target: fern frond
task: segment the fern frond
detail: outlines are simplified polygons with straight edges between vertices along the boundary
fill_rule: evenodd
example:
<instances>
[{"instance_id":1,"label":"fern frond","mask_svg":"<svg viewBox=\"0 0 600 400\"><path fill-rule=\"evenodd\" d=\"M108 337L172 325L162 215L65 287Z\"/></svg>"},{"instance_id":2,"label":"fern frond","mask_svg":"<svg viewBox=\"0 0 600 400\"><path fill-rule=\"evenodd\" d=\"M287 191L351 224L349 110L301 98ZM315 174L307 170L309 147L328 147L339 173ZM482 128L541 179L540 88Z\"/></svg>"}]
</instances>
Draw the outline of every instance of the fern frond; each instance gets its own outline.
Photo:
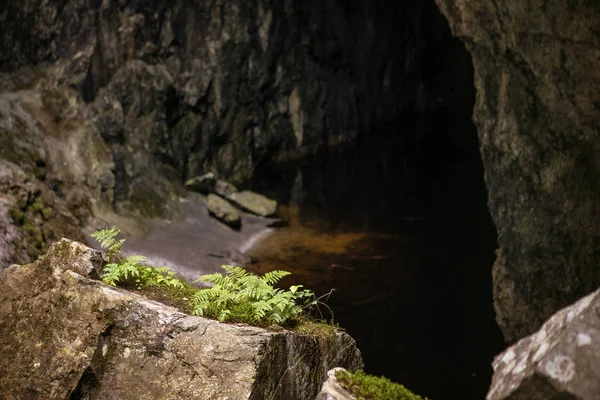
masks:
<instances>
[{"instance_id":1,"label":"fern frond","mask_svg":"<svg viewBox=\"0 0 600 400\"><path fill-rule=\"evenodd\" d=\"M96 231L90 235L99 242L102 249L106 250L107 255L111 260L120 254L123 245L125 241L125 239L116 240L116 236L121 232L113 226L112 228L105 228L101 230Z\"/></svg>"},{"instance_id":2,"label":"fern frond","mask_svg":"<svg viewBox=\"0 0 600 400\"><path fill-rule=\"evenodd\" d=\"M192 302L197 303L209 301L218 296L221 294L221 290L217 288L211 288L207 289L204 289L196 291L196 292L192 297Z\"/></svg>"},{"instance_id":3,"label":"fern frond","mask_svg":"<svg viewBox=\"0 0 600 400\"><path fill-rule=\"evenodd\" d=\"M135 262L135 259L129 259L129 256L127 260L126 258L122 263L119 264L119 268L120 276L126 280L132 277L137 277L141 274L138 268L139 264Z\"/></svg>"},{"instance_id":4,"label":"fern frond","mask_svg":"<svg viewBox=\"0 0 600 400\"><path fill-rule=\"evenodd\" d=\"M193 282L197 282L201 281L211 283L215 285L222 285L226 284L227 280L227 277L222 275L223 274L216 272L218 273L215 273L204 275L199 278L195 281Z\"/></svg>"},{"instance_id":5,"label":"fern frond","mask_svg":"<svg viewBox=\"0 0 600 400\"><path fill-rule=\"evenodd\" d=\"M227 309L223 309L220 314L219 313L218 320L221 322L225 322L230 314L231 314L231 310Z\"/></svg>"},{"instance_id":6,"label":"fern frond","mask_svg":"<svg viewBox=\"0 0 600 400\"><path fill-rule=\"evenodd\" d=\"M122 263L137 264L141 264L147 261L147 259L145 256L137 255L132 255L125 257L122 261Z\"/></svg>"},{"instance_id":7,"label":"fern frond","mask_svg":"<svg viewBox=\"0 0 600 400\"><path fill-rule=\"evenodd\" d=\"M290 272L281 270L276 270L266 273L262 278L262 280L266 283L270 285L272 285L278 282L282 278L291 274Z\"/></svg>"},{"instance_id":8,"label":"fern frond","mask_svg":"<svg viewBox=\"0 0 600 400\"><path fill-rule=\"evenodd\" d=\"M200 290L192 297L193 315L206 316L224 321L243 321L262 324L280 324L302 312L307 299L314 299L314 293L309 290L302 290L302 285L291 286L289 290L277 289L273 285L286 276L290 275L290 272L281 270L272 271L262 276L255 275L240 267L228 265L221 265L226 274L214 273L201 276L198 281L210 282L214 285L211 289Z\"/></svg>"},{"instance_id":9,"label":"fern frond","mask_svg":"<svg viewBox=\"0 0 600 400\"><path fill-rule=\"evenodd\" d=\"M113 226L112 228L105 228L101 230L96 231L90 235L98 241L103 249L110 248L116 241L115 237L121 232Z\"/></svg>"},{"instance_id":10,"label":"fern frond","mask_svg":"<svg viewBox=\"0 0 600 400\"><path fill-rule=\"evenodd\" d=\"M240 267L228 265L223 265L221 266L226 272L226 274L235 280L239 280L249 275L249 272Z\"/></svg>"},{"instance_id":11,"label":"fern frond","mask_svg":"<svg viewBox=\"0 0 600 400\"><path fill-rule=\"evenodd\" d=\"M104 266L102 277L102 281L107 284L111 286L115 286L119 279L119 265L115 263L111 263Z\"/></svg>"}]
</instances>

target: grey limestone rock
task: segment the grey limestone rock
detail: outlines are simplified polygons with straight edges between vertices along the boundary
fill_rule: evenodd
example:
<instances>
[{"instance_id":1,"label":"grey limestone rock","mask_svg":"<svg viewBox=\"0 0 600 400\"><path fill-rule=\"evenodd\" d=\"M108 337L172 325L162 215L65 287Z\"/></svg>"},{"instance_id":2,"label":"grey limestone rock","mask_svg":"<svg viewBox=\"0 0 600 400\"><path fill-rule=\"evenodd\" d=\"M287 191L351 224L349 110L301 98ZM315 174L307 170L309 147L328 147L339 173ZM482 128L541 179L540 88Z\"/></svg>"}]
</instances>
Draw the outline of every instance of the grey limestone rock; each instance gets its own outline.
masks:
<instances>
[{"instance_id":1,"label":"grey limestone rock","mask_svg":"<svg viewBox=\"0 0 600 400\"><path fill-rule=\"evenodd\" d=\"M3 398L32 398L47 399L84 398L92 400L143 399L239 399L262 400L314 399L330 368L340 366L350 369L361 368L362 361L353 339L343 332L328 340L303 337L288 331L275 332L245 325L231 325L183 314L175 309L124 290L107 286L93 278L102 264L101 254L78 243L64 240L52 245L47 254L34 263L21 266L11 266L0 277L0 346L2 353L0 360L0 384Z\"/></svg>"},{"instance_id":2,"label":"grey limestone rock","mask_svg":"<svg viewBox=\"0 0 600 400\"><path fill-rule=\"evenodd\" d=\"M600 370L600 289L599 289L553 315L537 332L519 341L497 356L493 364L495 372L487 400L597 400L600 393L600 380L597 375Z\"/></svg>"}]
</instances>

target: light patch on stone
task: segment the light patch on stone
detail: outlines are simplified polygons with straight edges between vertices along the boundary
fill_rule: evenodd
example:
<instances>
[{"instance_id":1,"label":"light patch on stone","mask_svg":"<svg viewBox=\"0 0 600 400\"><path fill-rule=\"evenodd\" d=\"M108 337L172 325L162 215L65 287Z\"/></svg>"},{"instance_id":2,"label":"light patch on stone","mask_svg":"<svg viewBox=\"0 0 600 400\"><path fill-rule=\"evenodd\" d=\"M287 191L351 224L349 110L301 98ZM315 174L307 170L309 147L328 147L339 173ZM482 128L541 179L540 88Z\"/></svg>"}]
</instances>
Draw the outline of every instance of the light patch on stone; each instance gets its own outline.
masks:
<instances>
[{"instance_id":1,"label":"light patch on stone","mask_svg":"<svg viewBox=\"0 0 600 400\"><path fill-rule=\"evenodd\" d=\"M59 280L61 278L63 271L59 268L54 268L52 274L55 279Z\"/></svg>"},{"instance_id":2,"label":"light patch on stone","mask_svg":"<svg viewBox=\"0 0 600 400\"><path fill-rule=\"evenodd\" d=\"M512 371L513 376L514 375L518 375L525 371L527 364L527 357L522 357L520 361L517 364Z\"/></svg>"},{"instance_id":3,"label":"light patch on stone","mask_svg":"<svg viewBox=\"0 0 600 400\"><path fill-rule=\"evenodd\" d=\"M575 364L570 358L563 355L557 355L554 359L548 362L545 367L545 370L551 378L563 383L569 382L573 378L575 374Z\"/></svg>"},{"instance_id":4,"label":"light patch on stone","mask_svg":"<svg viewBox=\"0 0 600 400\"><path fill-rule=\"evenodd\" d=\"M539 343L543 343L546 338L547 335L545 329L542 328L537 334L536 337L536 341Z\"/></svg>"},{"instance_id":5,"label":"light patch on stone","mask_svg":"<svg viewBox=\"0 0 600 400\"><path fill-rule=\"evenodd\" d=\"M577 345L581 347L582 346L590 345L592 340L591 341L591 337L587 334L583 333L579 333L577 336Z\"/></svg>"},{"instance_id":6,"label":"light patch on stone","mask_svg":"<svg viewBox=\"0 0 600 400\"><path fill-rule=\"evenodd\" d=\"M123 355L124 358L128 358L130 356L131 352L130 348L126 347L124 350Z\"/></svg>"},{"instance_id":7,"label":"light patch on stone","mask_svg":"<svg viewBox=\"0 0 600 400\"><path fill-rule=\"evenodd\" d=\"M507 364L514 360L515 356L516 356L514 352L515 351L509 350L504 355L501 360L501 362Z\"/></svg>"},{"instance_id":8,"label":"light patch on stone","mask_svg":"<svg viewBox=\"0 0 600 400\"><path fill-rule=\"evenodd\" d=\"M106 356L108 352L108 344L106 343L104 343L102 347L102 356L105 357L106 357Z\"/></svg>"},{"instance_id":9,"label":"light patch on stone","mask_svg":"<svg viewBox=\"0 0 600 400\"><path fill-rule=\"evenodd\" d=\"M536 363L541 360L541 359L547 352L550 346L547 342L543 342L545 343L542 343L534 355L533 359L534 363Z\"/></svg>"},{"instance_id":10,"label":"light patch on stone","mask_svg":"<svg viewBox=\"0 0 600 400\"><path fill-rule=\"evenodd\" d=\"M574 310L572 310L568 312L567 317L567 322L569 322L570 323L574 318L576 314Z\"/></svg>"},{"instance_id":11,"label":"light patch on stone","mask_svg":"<svg viewBox=\"0 0 600 400\"><path fill-rule=\"evenodd\" d=\"M41 365L41 363L37 362L33 364L34 369L35 368L39 368Z\"/></svg>"},{"instance_id":12,"label":"light patch on stone","mask_svg":"<svg viewBox=\"0 0 600 400\"><path fill-rule=\"evenodd\" d=\"M261 46L264 52L267 50L269 38L270 28L272 23L273 15L270 10L265 13L263 9L262 2L259 6L259 15L261 22L259 29L259 34Z\"/></svg>"},{"instance_id":13,"label":"light patch on stone","mask_svg":"<svg viewBox=\"0 0 600 400\"><path fill-rule=\"evenodd\" d=\"M297 86L295 87L289 97L289 110L294 133L296 137L297 141L297 147L301 147L303 140L304 115L302 107L301 101Z\"/></svg>"}]
</instances>

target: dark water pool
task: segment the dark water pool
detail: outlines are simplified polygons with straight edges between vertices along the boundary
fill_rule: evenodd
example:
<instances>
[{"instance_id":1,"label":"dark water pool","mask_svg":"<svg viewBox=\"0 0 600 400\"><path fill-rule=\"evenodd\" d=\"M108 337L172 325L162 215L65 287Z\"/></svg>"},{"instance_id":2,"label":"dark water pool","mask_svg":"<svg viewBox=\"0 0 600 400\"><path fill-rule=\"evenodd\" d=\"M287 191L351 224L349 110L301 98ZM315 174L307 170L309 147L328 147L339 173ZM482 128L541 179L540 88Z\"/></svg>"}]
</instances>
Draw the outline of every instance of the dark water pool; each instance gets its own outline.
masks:
<instances>
[{"instance_id":1,"label":"dark water pool","mask_svg":"<svg viewBox=\"0 0 600 400\"><path fill-rule=\"evenodd\" d=\"M291 223L260 242L250 253L261 261L251 268L262 272L284 268L294 274L283 283L301 283L320 294L335 289L328 303L334 311L336 321L355 337L363 354L367 372L386 376L420 394L435 399L483 399L489 385L492 359L504 346L495 322L492 304L491 271L496 245L495 229L487 211L482 169L476 148L447 147L441 141L419 157L404 156L403 145L389 136L370 137L352 148L334 150L296 163L264 167L252 184L253 188L276 198L283 203L279 215Z\"/></svg>"}]
</instances>

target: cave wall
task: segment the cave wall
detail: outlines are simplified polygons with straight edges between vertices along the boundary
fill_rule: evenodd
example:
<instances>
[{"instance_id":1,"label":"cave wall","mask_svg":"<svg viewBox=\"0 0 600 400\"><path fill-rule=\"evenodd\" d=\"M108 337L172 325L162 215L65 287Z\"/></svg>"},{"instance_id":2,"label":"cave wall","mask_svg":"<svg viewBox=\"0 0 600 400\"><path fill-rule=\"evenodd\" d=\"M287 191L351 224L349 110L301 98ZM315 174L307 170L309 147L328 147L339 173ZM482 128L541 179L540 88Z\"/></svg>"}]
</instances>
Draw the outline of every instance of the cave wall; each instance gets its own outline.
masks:
<instances>
[{"instance_id":1,"label":"cave wall","mask_svg":"<svg viewBox=\"0 0 600 400\"><path fill-rule=\"evenodd\" d=\"M430 37L439 37L429 22L432 7L426 8L418 1L392 2L381 0L344 3L333 0L251 0L178 1L168 2L133 0L28 0L2 3L0 10L0 157L10 164L3 187L18 187L0 192L4 208L28 215L21 227L32 220L42 227L53 214L63 215L81 228L101 205L121 213L145 216L171 216L185 179L209 171L237 183L247 180L262 163L304 156L327 146L353 141L359 133L402 114L416 114L434 105L423 75L424 32ZM38 255L50 241L69 232L60 229L34 235ZM45 207L57 209L44 215L30 207L46 192ZM5 224L0 231L11 231Z\"/></svg>"},{"instance_id":2,"label":"cave wall","mask_svg":"<svg viewBox=\"0 0 600 400\"><path fill-rule=\"evenodd\" d=\"M548 0L435 0L449 22L454 35L463 40L472 56L477 94L474 112L489 195L489 208L497 228L499 248L493 270L495 307L498 322L509 343L532 332L555 311L600 286L600 30L600 3L590 0L570 1Z\"/></svg>"},{"instance_id":3,"label":"cave wall","mask_svg":"<svg viewBox=\"0 0 600 400\"><path fill-rule=\"evenodd\" d=\"M399 24L412 6L383 7L377 2L357 2L351 7L332 0L326 1L225 0L206 2L111 1L71 0L56 2L29 0L22 2L10 2L0 14L0 70L5 73L4 90L15 90L30 86L44 73L60 87L69 87L77 92L77 99L85 102L103 138L111 147L115 163L117 200L129 201L152 196L145 187L156 187L161 198L170 186L155 179L149 182L146 171L155 170L173 180L181 180L210 170L236 182L250 178L256 165L275 157L283 158L331 144L352 140L374 118L391 118L413 102L419 79L397 81L398 71L416 71L418 66L397 55L412 45L397 39L399 33L405 37L412 27Z\"/></svg>"}]
</instances>

